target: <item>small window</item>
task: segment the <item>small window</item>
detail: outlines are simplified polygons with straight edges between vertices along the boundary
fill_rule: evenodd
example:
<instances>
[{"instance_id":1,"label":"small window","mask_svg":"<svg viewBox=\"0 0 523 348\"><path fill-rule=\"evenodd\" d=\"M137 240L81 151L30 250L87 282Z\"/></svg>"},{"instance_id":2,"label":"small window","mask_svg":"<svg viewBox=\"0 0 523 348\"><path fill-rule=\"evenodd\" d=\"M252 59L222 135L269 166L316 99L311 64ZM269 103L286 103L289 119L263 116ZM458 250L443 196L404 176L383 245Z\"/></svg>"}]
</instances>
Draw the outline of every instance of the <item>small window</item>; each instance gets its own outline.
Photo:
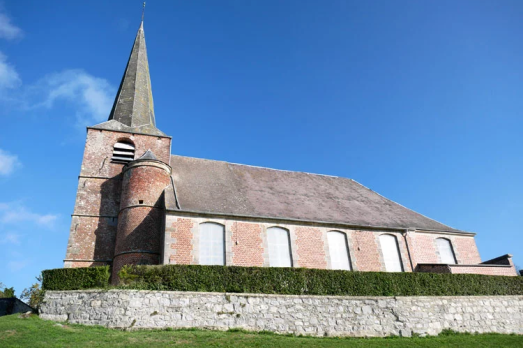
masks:
<instances>
[{"instance_id":1,"label":"small window","mask_svg":"<svg viewBox=\"0 0 523 348\"><path fill-rule=\"evenodd\" d=\"M389 272L402 272L403 268L400 256L398 243L396 237L392 235L387 234L379 235L380 244L381 248L386 271Z\"/></svg>"},{"instance_id":2,"label":"small window","mask_svg":"<svg viewBox=\"0 0 523 348\"><path fill-rule=\"evenodd\" d=\"M130 162L134 160L135 150L135 148L133 144L129 142L120 141L115 144L113 148L113 152L112 159L113 162L126 163Z\"/></svg>"},{"instance_id":3,"label":"small window","mask_svg":"<svg viewBox=\"0 0 523 348\"><path fill-rule=\"evenodd\" d=\"M450 240L443 238L437 238L436 241L437 246L439 253L440 262L446 264L456 264L456 260Z\"/></svg>"},{"instance_id":4,"label":"small window","mask_svg":"<svg viewBox=\"0 0 523 348\"><path fill-rule=\"evenodd\" d=\"M267 237L269 256L269 265L272 267L292 267L292 260L291 255L289 235L288 231L282 228L276 227L272 227L267 229Z\"/></svg>"},{"instance_id":5,"label":"small window","mask_svg":"<svg viewBox=\"0 0 523 348\"><path fill-rule=\"evenodd\" d=\"M327 233L327 237L328 241L329 249L331 264L331 269L347 270L351 270L349 255L347 247L347 242L345 233L340 232L332 231Z\"/></svg>"},{"instance_id":6,"label":"small window","mask_svg":"<svg viewBox=\"0 0 523 348\"><path fill-rule=\"evenodd\" d=\"M223 225L215 223L200 223L199 249L199 265L225 265L225 250L224 246L225 242L225 229Z\"/></svg>"}]
</instances>

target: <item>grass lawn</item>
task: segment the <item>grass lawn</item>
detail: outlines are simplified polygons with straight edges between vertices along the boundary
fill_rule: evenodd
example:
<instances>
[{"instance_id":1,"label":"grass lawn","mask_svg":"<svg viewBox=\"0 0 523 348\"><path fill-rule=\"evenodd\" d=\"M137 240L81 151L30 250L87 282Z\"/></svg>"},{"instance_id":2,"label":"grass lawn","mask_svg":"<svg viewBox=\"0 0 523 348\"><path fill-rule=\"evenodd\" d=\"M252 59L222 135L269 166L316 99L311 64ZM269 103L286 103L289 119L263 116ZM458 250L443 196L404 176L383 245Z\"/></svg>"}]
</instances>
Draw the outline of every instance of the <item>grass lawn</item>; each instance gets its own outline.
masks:
<instances>
[{"instance_id":1,"label":"grass lawn","mask_svg":"<svg viewBox=\"0 0 523 348\"><path fill-rule=\"evenodd\" d=\"M300 337L261 333L206 331L208 330L155 330L123 331L98 327L65 324L59 325L53 322L41 320L37 315L23 320L17 315L0 317L0 347L142 347L163 347L167 346L186 347L268 347L272 348L283 347L364 347L368 348L379 347L455 347L463 348L508 347L523 347L523 336L494 334L469 335L465 334L449 334L436 337L414 338L322 338Z\"/></svg>"}]
</instances>

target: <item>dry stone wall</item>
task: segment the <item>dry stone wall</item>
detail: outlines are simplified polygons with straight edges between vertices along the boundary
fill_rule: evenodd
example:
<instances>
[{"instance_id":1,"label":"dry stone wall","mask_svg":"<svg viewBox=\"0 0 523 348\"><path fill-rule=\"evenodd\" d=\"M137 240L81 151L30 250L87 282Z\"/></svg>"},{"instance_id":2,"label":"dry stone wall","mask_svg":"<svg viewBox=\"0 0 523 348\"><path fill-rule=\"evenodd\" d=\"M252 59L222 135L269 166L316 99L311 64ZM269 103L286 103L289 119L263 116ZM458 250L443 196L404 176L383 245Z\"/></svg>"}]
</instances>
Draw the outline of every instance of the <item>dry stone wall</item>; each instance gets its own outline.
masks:
<instances>
[{"instance_id":1,"label":"dry stone wall","mask_svg":"<svg viewBox=\"0 0 523 348\"><path fill-rule=\"evenodd\" d=\"M116 328L202 328L224 330L231 328L259 331L266 330L278 333L288 333L318 336L386 336L393 335L410 336L414 333L422 335L436 335L444 329L450 329L461 332L490 332L523 334L523 296L431 297L354 297L332 296L303 296L248 294L118 290L103 291L85 290L81 291L47 291L44 302L40 310L40 316L45 319L91 325L100 325Z\"/></svg>"}]
</instances>

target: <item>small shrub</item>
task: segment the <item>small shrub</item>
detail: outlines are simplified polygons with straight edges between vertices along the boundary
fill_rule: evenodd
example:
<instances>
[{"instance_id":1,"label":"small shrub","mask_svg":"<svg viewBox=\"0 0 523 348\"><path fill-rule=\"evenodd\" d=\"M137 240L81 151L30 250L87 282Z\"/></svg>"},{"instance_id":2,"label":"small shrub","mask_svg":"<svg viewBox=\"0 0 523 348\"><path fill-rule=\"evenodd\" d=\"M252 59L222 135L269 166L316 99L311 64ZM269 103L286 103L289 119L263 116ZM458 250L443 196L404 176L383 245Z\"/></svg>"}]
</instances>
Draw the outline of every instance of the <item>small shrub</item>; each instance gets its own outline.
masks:
<instances>
[{"instance_id":1,"label":"small shrub","mask_svg":"<svg viewBox=\"0 0 523 348\"><path fill-rule=\"evenodd\" d=\"M100 266L102 267L68 268L46 270L42 272L43 279L42 286L43 290L75 290L95 288L106 288L109 284L109 279L110 275L109 266Z\"/></svg>"}]
</instances>

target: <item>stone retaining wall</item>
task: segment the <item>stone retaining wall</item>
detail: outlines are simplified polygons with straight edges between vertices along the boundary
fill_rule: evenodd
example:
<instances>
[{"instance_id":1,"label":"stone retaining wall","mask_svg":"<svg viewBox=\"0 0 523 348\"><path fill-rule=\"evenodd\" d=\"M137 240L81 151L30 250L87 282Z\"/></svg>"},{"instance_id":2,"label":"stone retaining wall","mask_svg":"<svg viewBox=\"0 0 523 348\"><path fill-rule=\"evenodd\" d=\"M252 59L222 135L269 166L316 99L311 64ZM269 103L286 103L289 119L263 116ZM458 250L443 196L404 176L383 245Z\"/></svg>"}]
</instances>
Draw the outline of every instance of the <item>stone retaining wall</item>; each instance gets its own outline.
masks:
<instances>
[{"instance_id":1,"label":"stone retaining wall","mask_svg":"<svg viewBox=\"0 0 523 348\"><path fill-rule=\"evenodd\" d=\"M393 335L410 336L414 333L425 335L436 335L444 329L450 329L461 332L490 332L523 334L523 296L429 297L355 297L333 296L301 296L279 295L181 292L121 290L101 291L97 290L78 291L47 291L39 315L45 319L91 325L100 325L116 328L185 328L189 327L225 330L231 328L259 331L265 330L281 333L288 333L318 336L386 336Z\"/></svg>"}]
</instances>

